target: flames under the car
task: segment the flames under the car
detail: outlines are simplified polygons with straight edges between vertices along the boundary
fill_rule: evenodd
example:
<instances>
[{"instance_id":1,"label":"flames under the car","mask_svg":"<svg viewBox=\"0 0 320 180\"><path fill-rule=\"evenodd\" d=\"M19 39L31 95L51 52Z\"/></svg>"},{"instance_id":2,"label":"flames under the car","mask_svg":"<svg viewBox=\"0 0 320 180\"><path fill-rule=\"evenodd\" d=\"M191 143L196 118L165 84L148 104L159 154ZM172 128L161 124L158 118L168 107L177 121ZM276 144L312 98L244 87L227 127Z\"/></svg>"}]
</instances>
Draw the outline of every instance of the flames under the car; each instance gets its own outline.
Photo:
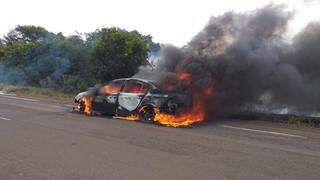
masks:
<instances>
[{"instance_id":1,"label":"flames under the car","mask_svg":"<svg viewBox=\"0 0 320 180\"><path fill-rule=\"evenodd\" d=\"M154 108L155 115L154 120L156 122L162 125L175 127L188 126L197 122L199 122L203 121L205 115L200 104L196 104L198 105L193 106L191 110L187 112L176 115L165 113L162 112L160 108ZM84 96L80 99L83 104L79 103L77 104L78 108L79 109L83 108L83 113L90 116L95 114L95 113L92 109L92 105L93 97L88 97ZM127 116L121 116L117 115L113 116L113 118L126 120L135 121L139 120L139 118L138 113L137 113Z\"/></svg>"},{"instance_id":2,"label":"flames under the car","mask_svg":"<svg viewBox=\"0 0 320 180\"><path fill-rule=\"evenodd\" d=\"M153 106L154 117L153 121L162 125L175 127L188 126L195 123L202 122L205 118L205 103L208 98L213 96L214 90L215 85L216 87L216 82L212 81L207 83L204 88L199 88L193 84L194 78L191 74L185 71L181 71L183 72L176 74L177 81L173 83L169 81L164 83L161 87L164 89L164 93L170 93L178 89L177 94L181 97L182 101L189 99L191 103L186 103L186 108L182 108L183 110L176 111L175 110L173 114L171 108L167 103L164 107L162 106ZM92 109L93 96L83 96L81 100L82 106L80 102L79 108L83 109L83 113L87 115L94 115L95 113ZM140 119L139 115L140 107L138 106L136 111L133 111L130 115L126 116L115 115L114 118L135 121ZM115 89L111 87L106 86L102 88L103 92L107 93L111 93L119 91L119 89ZM156 93L152 93L148 92L145 97L153 97L153 100L156 100L158 95ZM183 89L186 85L190 93L184 93L178 90ZM139 88L136 90L139 91Z\"/></svg>"}]
</instances>

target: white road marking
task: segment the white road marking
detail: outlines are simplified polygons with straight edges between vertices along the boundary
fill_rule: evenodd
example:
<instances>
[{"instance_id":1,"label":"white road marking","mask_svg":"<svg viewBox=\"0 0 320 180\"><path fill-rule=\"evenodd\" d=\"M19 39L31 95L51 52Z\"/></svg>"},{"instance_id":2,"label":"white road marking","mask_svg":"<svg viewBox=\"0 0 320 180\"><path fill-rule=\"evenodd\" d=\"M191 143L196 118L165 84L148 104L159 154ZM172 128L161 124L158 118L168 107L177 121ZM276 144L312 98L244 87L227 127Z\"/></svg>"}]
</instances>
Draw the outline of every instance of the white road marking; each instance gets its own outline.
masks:
<instances>
[{"instance_id":1,"label":"white road marking","mask_svg":"<svg viewBox=\"0 0 320 180\"><path fill-rule=\"evenodd\" d=\"M0 95L14 96L17 96L13 93L9 93L5 91L0 91Z\"/></svg>"},{"instance_id":2,"label":"white road marking","mask_svg":"<svg viewBox=\"0 0 320 180\"><path fill-rule=\"evenodd\" d=\"M221 127L235 129L247 131L253 132L264 133L268 134L277 135L291 137L300 138L307 139L307 137L303 136L290 134L277 132L271 131L259 130L247 128L238 127L226 125L221 125Z\"/></svg>"},{"instance_id":3,"label":"white road marking","mask_svg":"<svg viewBox=\"0 0 320 180\"><path fill-rule=\"evenodd\" d=\"M0 95L4 95L9 94L4 91L0 91Z\"/></svg>"},{"instance_id":4,"label":"white road marking","mask_svg":"<svg viewBox=\"0 0 320 180\"><path fill-rule=\"evenodd\" d=\"M4 117L0 117L0 121L1 120L9 121L12 120Z\"/></svg>"},{"instance_id":5,"label":"white road marking","mask_svg":"<svg viewBox=\"0 0 320 180\"><path fill-rule=\"evenodd\" d=\"M13 96L4 95L0 95L0 97L2 97L12 99L16 99L21 100L34 102L38 102L39 100L32 99L26 98L17 97Z\"/></svg>"}]
</instances>

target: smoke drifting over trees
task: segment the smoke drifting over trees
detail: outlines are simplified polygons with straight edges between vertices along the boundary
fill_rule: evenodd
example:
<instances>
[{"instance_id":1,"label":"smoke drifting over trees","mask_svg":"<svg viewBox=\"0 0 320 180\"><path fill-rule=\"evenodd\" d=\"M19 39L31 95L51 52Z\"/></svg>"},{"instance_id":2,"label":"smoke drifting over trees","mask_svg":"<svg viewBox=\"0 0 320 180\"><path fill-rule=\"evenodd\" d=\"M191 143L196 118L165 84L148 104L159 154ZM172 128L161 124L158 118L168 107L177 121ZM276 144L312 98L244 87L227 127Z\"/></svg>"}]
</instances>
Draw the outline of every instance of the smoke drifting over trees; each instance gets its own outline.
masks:
<instances>
[{"instance_id":1,"label":"smoke drifting over trees","mask_svg":"<svg viewBox=\"0 0 320 180\"><path fill-rule=\"evenodd\" d=\"M149 72L143 69L137 76L149 77L158 81L174 81L175 74L185 72L192 74L194 84L199 90L213 84L212 94L205 103L208 111L223 112L238 110L248 107L255 108L263 108L268 112L285 108L292 112L301 113L312 113L320 111L320 22L312 22L291 40L286 37L288 23L294 18L294 13L287 11L285 6L272 4L259 9L245 13L228 12L218 17L212 17L204 29L195 36L191 40L184 48L177 48L169 45L162 49L161 57L156 72Z\"/></svg>"},{"instance_id":2,"label":"smoke drifting over trees","mask_svg":"<svg viewBox=\"0 0 320 180\"><path fill-rule=\"evenodd\" d=\"M145 36L136 31L129 32L125 30L117 28L105 28L97 30L94 32L83 35L75 35L66 37L62 33L54 34L41 27L33 26L18 26L0 40L0 84L7 84L33 86L52 89L58 89L67 92L74 92L84 90L98 83L103 83L116 78L125 77L129 77L136 73L139 66L145 64L148 54L153 52L160 45L153 42L150 35Z\"/></svg>"}]
</instances>

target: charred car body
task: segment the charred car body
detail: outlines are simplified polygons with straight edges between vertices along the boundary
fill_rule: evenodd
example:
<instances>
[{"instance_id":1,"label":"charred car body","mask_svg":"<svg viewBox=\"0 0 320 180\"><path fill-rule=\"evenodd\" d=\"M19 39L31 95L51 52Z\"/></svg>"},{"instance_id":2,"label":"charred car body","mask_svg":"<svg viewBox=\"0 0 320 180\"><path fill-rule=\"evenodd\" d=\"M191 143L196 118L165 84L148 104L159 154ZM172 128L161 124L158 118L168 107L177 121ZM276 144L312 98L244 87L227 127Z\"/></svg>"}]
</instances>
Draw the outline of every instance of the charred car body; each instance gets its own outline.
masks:
<instances>
[{"instance_id":1,"label":"charred car body","mask_svg":"<svg viewBox=\"0 0 320 180\"><path fill-rule=\"evenodd\" d=\"M106 114L118 117L124 117L135 116L140 120L146 122L153 122L157 111L168 114L174 115L178 113L179 109L183 109L185 105L177 93L169 92L160 87L153 82L141 79L132 78L115 79L106 84L93 87L84 92L78 94L74 99L75 103L74 109L81 113L85 113L86 106L90 106L90 112L94 114ZM85 103L84 99L90 100L90 103Z\"/></svg>"}]
</instances>

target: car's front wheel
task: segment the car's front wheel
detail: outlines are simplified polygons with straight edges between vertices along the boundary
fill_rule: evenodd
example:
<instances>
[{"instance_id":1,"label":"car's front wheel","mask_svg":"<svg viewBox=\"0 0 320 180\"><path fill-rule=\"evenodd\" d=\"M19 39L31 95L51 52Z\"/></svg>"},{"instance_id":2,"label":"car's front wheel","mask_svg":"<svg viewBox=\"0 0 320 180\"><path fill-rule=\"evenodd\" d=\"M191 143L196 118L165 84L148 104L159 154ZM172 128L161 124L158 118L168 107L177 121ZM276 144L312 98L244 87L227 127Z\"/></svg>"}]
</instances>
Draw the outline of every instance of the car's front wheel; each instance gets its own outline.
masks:
<instances>
[{"instance_id":1,"label":"car's front wheel","mask_svg":"<svg viewBox=\"0 0 320 180\"><path fill-rule=\"evenodd\" d=\"M138 113L139 119L140 121L148 123L153 123L155 118L155 114L156 115L153 107L151 106L146 106L148 105L144 106L140 108Z\"/></svg>"},{"instance_id":2,"label":"car's front wheel","mask_svg":"<svg viewBox=\"0 0 320 180\"><path fill-rule=\"evenodd\" d=\"M79 113L84 114L85 112L86 105L84 101L82 100L80 100L78 104L78 109Z\"/></svg>"}]
</instances>

